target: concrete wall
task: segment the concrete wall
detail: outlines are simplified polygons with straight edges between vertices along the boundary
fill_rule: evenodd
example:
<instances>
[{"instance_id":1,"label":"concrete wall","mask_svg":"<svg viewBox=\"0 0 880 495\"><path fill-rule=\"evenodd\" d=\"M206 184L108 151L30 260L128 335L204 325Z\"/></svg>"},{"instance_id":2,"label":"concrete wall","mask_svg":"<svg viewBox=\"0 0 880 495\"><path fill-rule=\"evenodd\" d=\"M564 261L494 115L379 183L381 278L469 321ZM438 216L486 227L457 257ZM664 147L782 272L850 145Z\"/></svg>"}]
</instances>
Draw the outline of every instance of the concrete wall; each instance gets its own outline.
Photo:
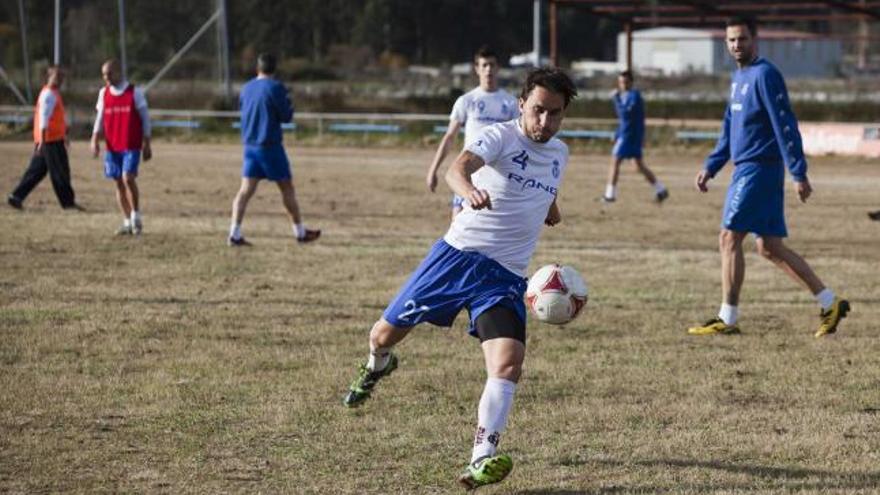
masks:
<instances>
[{"instance_id":1,"label":"concrete wall","mask_svg":"<svg viewBox=\"0 0 880 495\"><path fill-rule=\"evenodd\" d=\"M789 39L759 39L758 51L760 55L770 61L777 66L786 78L807 77L835 77L838 73L838 68L843 56L840 40L820 39L795 40ZM724 39L715 39L716 53L720 51L724 53L724 58L721 65L723 73L731 71L735 68L735 64L726 51Z\"/></svg>"},{"instance_id":2,"label":"concrete wall","mask_svg":"<svg viewBox=\"0 0 880 495\"><path fill-rule=\"evenodd\" d=\"M635 31L633 42L633 67L637 72L673 75L692 72L701 73L710 73L713 69L712 41L709 32L672 28L658 28L656 29ZM625 64L626 56L626 40L625 33L621 33L618 37L618 60Z\"/></svg>"},{"instance_id":3,"label":"concrete wall","mask_svg":"<svg viewBox=\"0 0 880 495\"><path fill-rule=\"evenodd\" d=\"M727 51L721 31L697 30L674 28L654 28L633 32L633 68L638 73L672 75L691 73L723 74L733 70L735 65ZM844 54L840 40L818 38L814 39L796 39L775 37L772 33L759 40L759 54L774 63L786 77L835 77L838 72L838 66ZM624 64L626 57L626 41L625 32L618 35L618 60Z\"/></svg>"}]
</instances>

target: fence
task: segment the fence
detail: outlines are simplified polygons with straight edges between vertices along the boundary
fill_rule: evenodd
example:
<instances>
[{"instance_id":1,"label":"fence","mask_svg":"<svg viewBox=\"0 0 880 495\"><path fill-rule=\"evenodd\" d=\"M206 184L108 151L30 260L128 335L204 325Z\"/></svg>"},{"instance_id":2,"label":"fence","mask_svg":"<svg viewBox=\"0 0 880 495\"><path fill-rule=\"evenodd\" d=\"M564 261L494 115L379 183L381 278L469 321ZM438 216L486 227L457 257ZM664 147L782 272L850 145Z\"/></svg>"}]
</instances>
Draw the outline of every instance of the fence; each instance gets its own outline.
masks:
<instances>
[{"instance_id":1,"label":"fence","mask_svg":"<svg viewBox=\"0 0 880 495\"><path fill-rule=\"evenodd\" d=\"M406 131L415 124L428 124L419 126L421 131L430 133L441 134L446 131L449 120L448 114L352 113L296 112L295 117L296 122L282 125L286 131L296 131L303 125L315 130L319 136L328 133L398 134ZM219 123L221 128L240 129L239 112L233 111L150 109L152 127L157 128L184 129L190 131L208 128L207 122ZM575 126L608 127L616 125L616 119L596 119L568 118L560 137L581 138L609 138L614 134L607 130L574 129ZM24 106L0 105L0 122L21 125L26 125L32 120L33 108ZM68 108L69 125L74 126L86 124L90 125L94 118L94 113Z\"/></svg>"}]
</instances>

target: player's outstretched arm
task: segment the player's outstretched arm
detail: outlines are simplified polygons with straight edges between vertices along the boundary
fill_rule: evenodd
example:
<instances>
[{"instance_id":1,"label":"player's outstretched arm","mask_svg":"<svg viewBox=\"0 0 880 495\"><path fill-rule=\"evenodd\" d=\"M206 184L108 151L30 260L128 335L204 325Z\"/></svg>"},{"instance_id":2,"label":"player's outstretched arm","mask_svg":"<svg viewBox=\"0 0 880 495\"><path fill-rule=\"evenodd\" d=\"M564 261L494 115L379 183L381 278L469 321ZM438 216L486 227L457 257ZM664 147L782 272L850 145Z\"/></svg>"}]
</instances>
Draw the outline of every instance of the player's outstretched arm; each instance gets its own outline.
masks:
<instances>
[{"instance_id":1,"label":"player's outstretched arm","mask_svg":"<svg viewBox=\"0 0 880 495\"><path fill-rule=\"evenodd\" d=\"M460 122L453 120L450 122L446 132L441 140L427 174L426 179L426 184L430 192L434 192L437 185L437 173L440 165L448 154L449 150L457 135L461 126Z\"/></svg>"},{"instance_id":2,"label":"player's outstretched arm","mask_svg":"<svg viewBox=\"0 0 880 495\"><path fill-rule=\"evenodd\" d=\"M473 209L477 210L485 208L491 209L491 201L487 191L476 188L471 179L472 174L481 168L485 163L481 157L469 151L462 151L462 152L448 170L445 176L448 185L455 193L465 199Z\"/></svg>"}]
</instances>

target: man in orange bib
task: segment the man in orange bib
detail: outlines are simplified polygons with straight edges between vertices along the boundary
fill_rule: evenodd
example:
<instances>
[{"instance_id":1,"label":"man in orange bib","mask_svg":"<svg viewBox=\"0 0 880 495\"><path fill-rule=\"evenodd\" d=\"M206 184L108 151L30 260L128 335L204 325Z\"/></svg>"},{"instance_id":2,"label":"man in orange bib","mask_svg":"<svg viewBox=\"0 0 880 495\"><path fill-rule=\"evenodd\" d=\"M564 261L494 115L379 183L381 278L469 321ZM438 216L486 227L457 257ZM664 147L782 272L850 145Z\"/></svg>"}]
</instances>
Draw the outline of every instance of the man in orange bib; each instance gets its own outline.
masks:
<instances>
[{"instance_id":1,"label":"man in orange bib","mask_svg":"<svg viewBox=\"0 0 880 495\"><path fill-rule=\"evenodd\" d=\"M9 205L17 209L22 209L22 204L28 195L48 173L54 190L62 209L81 209L75 202L75 195L70 182L70 170L67 152L67 131L64 107L59 89L64 79L64 71L59 67L54 65L47 68L46 84L40 92L34 114L33 134L35 146L32 158L19 184L7 199Z\"/></svg>"}]
</instances>

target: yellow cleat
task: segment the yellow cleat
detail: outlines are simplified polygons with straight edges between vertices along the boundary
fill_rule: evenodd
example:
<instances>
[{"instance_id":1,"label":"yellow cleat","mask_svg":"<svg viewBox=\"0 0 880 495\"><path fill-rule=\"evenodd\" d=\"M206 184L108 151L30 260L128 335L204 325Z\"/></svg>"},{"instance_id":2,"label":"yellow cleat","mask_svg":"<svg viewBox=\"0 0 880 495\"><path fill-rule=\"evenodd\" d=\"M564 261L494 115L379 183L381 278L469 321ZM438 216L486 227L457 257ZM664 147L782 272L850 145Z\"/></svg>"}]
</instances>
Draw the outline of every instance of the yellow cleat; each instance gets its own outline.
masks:
<instances>
[{"instance_id":1,"label":"yellow cleat","mask_svg":"<svg viewBox=\"0 0 880 495\"><path fill-rule=\"evenodd\" d=\"M821 323L818 329L814 334L817 339L829 334L835 333L840 320L846 317L850 310L850 305L848 301L836 297L830 308L820 313Z\"/></svg>"},{"instance_id":2,"label":"yellow cleat","mask_svg":"<svg viewBox=\"0 0 880 495\"><path fill-rule=\"evenodd\" d=\"M708 321L704 324L702 326L692 327L688 329L688 334L693 335L712 335L719 334L726 335L739 334L740 330L737 326L725 324L720 318L716 317Z\"/></svg>"}]
</instances>

